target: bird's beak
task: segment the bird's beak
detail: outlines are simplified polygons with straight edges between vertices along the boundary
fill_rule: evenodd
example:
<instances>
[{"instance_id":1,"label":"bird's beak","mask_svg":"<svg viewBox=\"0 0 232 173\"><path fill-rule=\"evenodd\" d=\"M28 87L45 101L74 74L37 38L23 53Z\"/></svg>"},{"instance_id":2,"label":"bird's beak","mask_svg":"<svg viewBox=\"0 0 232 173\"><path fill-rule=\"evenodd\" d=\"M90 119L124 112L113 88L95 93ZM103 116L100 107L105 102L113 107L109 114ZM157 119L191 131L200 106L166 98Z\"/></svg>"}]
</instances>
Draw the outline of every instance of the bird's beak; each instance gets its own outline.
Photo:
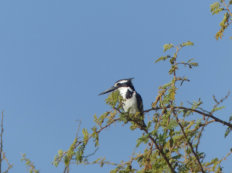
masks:
<instances>
[{"instance_id":1,"label":"bird's beak","mask_svg":"<svg viewBox=\"0 0 232 173\"><path fill-rule=\"evenodd\" d=\"M129 80L130 80L130 81L134 79L134 77L126 79Z\"/></svg>"},{"instance_id":2,"label":"bird's beak","mask_svg":"<svg viewBox=\"0 0 232 173\"><path fill-rule=\"evenodd\" d=\"M114 87L114 86L110 88L99 94L100 95L102 95L113 91L117 89L117 87Z\"/></svg>"}]
</instances>

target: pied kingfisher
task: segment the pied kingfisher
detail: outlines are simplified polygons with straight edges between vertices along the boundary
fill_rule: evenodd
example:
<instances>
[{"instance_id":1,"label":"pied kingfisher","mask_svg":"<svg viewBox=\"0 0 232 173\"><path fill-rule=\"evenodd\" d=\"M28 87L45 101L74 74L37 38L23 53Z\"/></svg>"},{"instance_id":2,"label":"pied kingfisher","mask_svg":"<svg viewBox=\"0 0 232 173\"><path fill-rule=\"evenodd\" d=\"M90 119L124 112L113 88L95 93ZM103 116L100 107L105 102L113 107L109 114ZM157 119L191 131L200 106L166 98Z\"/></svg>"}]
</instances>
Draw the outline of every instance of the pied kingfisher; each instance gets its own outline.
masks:
<instances>
[{"instance_id":1,"label":"pied kingfisher","mask_svg":"<svg viewBox=\"0 0 232 173\"><path fill-rule=\"evenodd\" d=\"M112 87L101 93L98 95L102 95L111 92L115 90L118 90L123 99L122 103L124 104L122 105L125 112L128 112L128 110L130 114L134 114L137 112L143 113L143 105L142 98L139 93L137 93L133 86L132 81L133 78L128 78L130 79L122 79L117 81Z\"/></svg>"}]
</instances>

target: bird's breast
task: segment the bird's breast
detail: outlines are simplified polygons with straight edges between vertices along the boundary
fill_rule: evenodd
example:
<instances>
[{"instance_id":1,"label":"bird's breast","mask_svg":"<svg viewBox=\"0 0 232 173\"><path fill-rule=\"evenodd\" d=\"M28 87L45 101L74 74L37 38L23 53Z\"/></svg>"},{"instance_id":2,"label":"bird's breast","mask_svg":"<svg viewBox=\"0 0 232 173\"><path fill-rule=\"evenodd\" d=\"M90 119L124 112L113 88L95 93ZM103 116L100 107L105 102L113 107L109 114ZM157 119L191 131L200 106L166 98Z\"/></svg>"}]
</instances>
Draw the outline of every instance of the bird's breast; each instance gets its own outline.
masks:
<instances>
[{"instance_id":1,"label":"bird's breast","mask_svg":"<svg viewBox=\"0 0 232 173\"><path fill-rule=\"evenodd\" d=\"M138 113L137 102L135 95L135 92L133 92L131 97L127 99L126 98L123 102L123 108L125 112L128 112L129 110L129 113L135 114L137 111Z\"/></svg>"},{"instance_id":2,"label":"bird's breast","mask_svg":"<svg viewBox=\"0 0 232 173\"><path fill-rule=\"evenodd\" d=\"M129 87L122 87L118 89L120 93L120 94L123 98L123 108L125 112L131 111L128 113L134 114L139 111L137 105L136 92Z\"/></svg>"}]
</instances>

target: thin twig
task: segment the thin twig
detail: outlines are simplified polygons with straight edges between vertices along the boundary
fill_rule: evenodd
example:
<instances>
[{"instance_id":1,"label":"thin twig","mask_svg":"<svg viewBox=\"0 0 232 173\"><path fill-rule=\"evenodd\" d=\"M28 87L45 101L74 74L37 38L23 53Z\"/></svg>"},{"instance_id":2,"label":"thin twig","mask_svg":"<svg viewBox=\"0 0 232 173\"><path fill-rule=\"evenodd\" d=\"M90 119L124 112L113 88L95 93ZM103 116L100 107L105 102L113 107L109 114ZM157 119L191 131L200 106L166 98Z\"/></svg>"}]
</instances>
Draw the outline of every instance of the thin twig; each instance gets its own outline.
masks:
<instances>
[{"instance_id":1,"label":"thin twig","mask_svg":"<svg viewBox=\"0 0 232 173\"><path fill-rule=\"evenodd\" d=\"M190 111L195 112L201 115L212 118L213 119L217 122L218 122L231 128L232 128L232 124L220 119L209 113L207 113L200 111L196 109L189 108L181 106L175 106L172 108L176 109L180 109ZM157 107L151 108L147 110L146 110L142 113L146 113L152 111L156 111L158 110L171 108L171 106L166 106L168 107Z\"/></svg>"},{"instance_id":2,"label":"thin twig","mask_svg":"<svg viewBox=\"0 0 232 173\"><path fill-rule=\"evenodd\" d=\"M179 106L173 108L187 110L194 112L195 112L204 116L210 117L211 118L215 120L215 121L227 126L231 128L232 128L232 124L220 119L216 117L211 114L208 114L195 109L187 108L181 106L177 107Z\"/></svg>"},{"instance_id":3,"label":"thin twig","mask_svg":"<svg viewBox=\"0 0 232 173\"><path fill-rule=\"evenodd\" d=\"M150 133L149 135L149 138L152 140L156 147L158 149L162 156L165 160L165 161L167 164L172 173L175 173L176 172L172 166L168 158L165 154L163 150L157 143L155 139L151 137Z\"/></svg>"},{"instance_id":4,"label":"thin twig","mask_svg":"<svg viewBox=\"0 0 232 173\"><path fill-rule=\"evenodd\" d=\"M189 146L197 161L199 165L202 172L202 173L206 173L205 172L203 168L197 153L195 152L192 144L188 138L185 132L184 128L180 122L178 117L174 109L173 111L172 111L176 119L176 121L180 127L183 134L187 142L187 143Z\"/></svg>"},{"instance_id":5,"label":"thin twig","mask_svg":"<svg viewBox=\"0 0 232 173\"><path fill-rule=\"evenodd\" d=\"M121 119L119 118L115 118L117 119L113 119L110 123L103 127L102 127L97 131L95 132L98 133L99 133L104 129L108 127L115 122ZM91 135L90 137L92 137Z\"/></svg>"},{"instance_id":6,"label":"thin twig","mask_svg":"<svg viewBox=\"0 0 232 173\"><path fill-rule=\"evenodd\" d=\"M9 171L13 166L13 164L10 164L7 158L5 153L3 151L2 155L2 159L5 160L5 161L7 165L7 169L2 173L8 173Z\"/></svg>"},{"instance_id":7,"label":"thin twig","mask_svg":"<svg viewBox=\"0 0 232 173\"><path fill-rule=\"evenodd\" d=\"M215 122L215 120L208 121L209 119L209 117L206 118L208 119L206 119L204 124L200 124L201 128L202 127L199 134L197 138L198 139L197 142L195 149L196 149L196 152L198 152L198 149L202 135L203 132L206 126L211 123Z\"/></svg>"},{"instance_id":8,"label":"thin twig","mask_svg":"<svg viewBox=\"0 0 232 173\"><path fill-rule=\"evenodd\" d=\"M225 7L229 13L232 18L232 13L229 8L227 4L226 4L224 0L222 0L223 3Z\"/></svg>"},{"instance_id":9,"label":"thin twig","mask_svg":"<svg viewBox=\"0 0 232 173\"><path fill-rule=\"evenodd\" d=\"M169 159L165 154L162 148L163 147L160 147L156 141L156 139L154 139L148 131L146 127L142 126L137 122L134 121L139 127L140 125L140 129L144 131L148 136L150 140L154 143L156 147L159 151L167 164L169 168L172 173L176 173L175 169L173 168L169 160Z\"/></svg>"},{"instance_id":10,"label":"thin twig","mask_svg":"<svg viewBox=\"0 0 232 173\"><path fill-rule=\"evenodd\" d=\"M222 98L218 101L214 95L213 96L213 100L214 100L216 104L214 105L212 110L210 113L212 114L213 112L212 111L217 108L217 107L227 99L228 99L228 98L230 95L230 91L228 91L228 93Z\"/></svg>"},{"instance_id":11,"label":"thin twig","mask_svg":"<svg viewBox=\"0 0 232 173\"><path fill-rule=\"evenodd\" d=\"M150 140L154 143L156 147L159 151L167 164L172 173L176 173L176 172L172 166L168 158L165 154L163 150L158 144L156 141L150 134L147 130L148 129L142 128L143 132L144 130L145 132L148 136Z\"/></svg>"},{"instance_id":12,"label":"thin twig","mask_svg":"<svg viewBox=\"0 0 232 173\"><path fill-rule=\"evenodd\" d=\"M0 173L2 173L2 160L3 146L3 131L4 133L3 124L3 113L2 111L1 123L1 127L0 142L1 142L0 145Z\"/></svg>"}]
</instances>

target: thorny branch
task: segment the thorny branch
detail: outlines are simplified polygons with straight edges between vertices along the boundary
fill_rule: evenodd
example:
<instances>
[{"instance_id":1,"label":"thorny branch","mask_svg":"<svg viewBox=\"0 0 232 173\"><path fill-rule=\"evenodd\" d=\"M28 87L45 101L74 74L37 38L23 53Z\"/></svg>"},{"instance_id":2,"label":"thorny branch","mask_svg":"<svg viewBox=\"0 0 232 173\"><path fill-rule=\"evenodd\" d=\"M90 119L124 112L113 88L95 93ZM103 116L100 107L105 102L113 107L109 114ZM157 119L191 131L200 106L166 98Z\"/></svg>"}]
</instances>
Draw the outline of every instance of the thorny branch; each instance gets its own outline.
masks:
<instances>
[{"instance_id":1,"label":"thorny branch","mask_svg":"<svg viewBox=\"0 0 232 173\"><path fill-rule=\"evenodd\" d=\"M146 133L151 141L155 144L156 147L159 151L167 164L172 173L175 173L176 172L172 165L171 164L168 157L166 156L161 146L159 146L159 145L156 140L156 139L153 138L149 132L148 133L147 127L144 123L142 126L139 122L135 121L131 120L138 125L140 129ZM116 108L113 108L115 109L120 112L121 111Z\"/></svg>"},{"instance_id":2,"label":"thorny branch","mask_svg":"<svg viewBox=\"0 0 232 173\"><path fill-rule=\"evenodd\" d=\"M174 110L179 109L189 111L194 112L207 117L214 119L215 121L227 126L231 128L232 128L232 124L220 119L209 113L203 112L196 109L189 108L181 106L174 106L173 108ZM171 108L171 106L168 106L164 107L155 107L145 110L144 113L150 112L151 111L155 111L165 109Z\"/></svg>"},{"instance_id":3,"label":"thorny branch","mask_svg":"<svg viewBox=\"0 0 232 173\"><path fill-rule=\"evenodd\" d=\"M199 165L202 172L202 173L206 173L205 172L203 168L197 153L195 152L192 144L189 140L185 132L184 128L180 122L178 117L175 111L174 110L172 111L175 117L177 122L180 127L183 134L188 144L191 149L191 150L195 157Z\"/></svg>"},{"instance_id":4,"label":"thorny branch","mask_svg":"<svg viewBox=\"0 0 232 173\"><path fill-rule=\"evenodd\" d=\"M205 172L203 168L199 158L196 152L195 152L192 144L188 138L185 132L184 128L180 122L175 110L174 111L173 107L171 107L171 112L173 112L173 114L175 117L176 121L180 127L185 139L186 139L187 143L191 149L191 150L195 157L200 167L202 173L206 173ZM176 67L173 73L173 80L174 80L173 84L173 88L175 88L176 90L176 86L175 85L177 80L175 79L177 79L176 72ZM176 51L175 55L176 55L174 60L174 64L173 66L177 67L177 63L176 60L177 59L177 55L179 51L180 50L178 46L176 47ZM174 104L174 100L172 100L171 102L172 106Z\"/></svg>"},{"instance_id":5,"label":"thorny branch","mask_svg":"<svg viewBox=\"0 0 232 173\"><path fill-rule=\"evenodd\" d=\"M207 124L209 124L211 122L216 122L214 120L210 121L209 120L208 122L209 118L208 116L207 119L206 118L205 123L206 125L202 126L198 136L197 139L197 143L195 148L197 153L198 151L198 149L200 142L201 137L203 132Z\"/></svg>"},{"instance_id":6,"label":"thorny branch","mask_svg":"<svg viewBox=\"0 0 232 173\"><path fill-rule=\"evenodd\" d=\"M97 129L96 133L100 133L100 132L114 123L120 119L118 118L111 120L111 122L106 125L102 127L98 130ZM74 147L76 147L81 143L83 142L81 140L78 144L77 142L77 146ZM87 139L89 140L94 136L92 135Z\"/></svg>"},{"instance_id":7,"label":"thorny branch","mask_svg":"<svg viewBox=\"0 0 232 173\"><path fill-rule=\"evenodd\" d=\"M159 146L155 139L151 136L147 130L148 129L143 128L145 129L141 129L147 133L145 134L148 134L150 140L154 143L156 147L159 151L167 164L172 173L176 173L175 169L173 168L169 160L169 159L165 154L162 148L162 147Z\"/></svg>"},{"instance_id":8,"label":"thorny branch","mask_svg":"<svg viewBox=\"0 0 232 173\"><path fill-rule=\"evenodd\" d=\"M229 13L232 18L232 13L229 8L228 6L225 2L225 0L222 0L223 4L228 12L229 12Z\"/></svg>"},{"instance_id":9,"label":"thorny branch","mask_svg":"<svg viewBox=\"0 0 232 173\"><path fill-rule=\"evenodd\" d=\"M228 92L225 97L222 98L218 101L214 95L213 98L216 104L214 105L212 110L214 110L216 108L229 97L230 93L231 92ZM203 131L204 131L205 126L202 126L202 127L198 136L198 140L196 146L196 152L198 152L198 146L199 146ZM215 121L216 120L213 120L209 121L209 118L211 117L207 117L206 121L205 119L205 124L208 124ZM212 114L212 111L211 112Z\"/></svg>"},{"instance_id":10,"label":"thorny branch","mask_svg":"<svg viewBox=\"0 0 232 173\"><path fill-rule=\"evenodd\" d=\"M135 121L131 120L138 125L140 129L146 133L151 141L155 144L156 147L159 151L167 164L172 173L175 173L176 172L174 168L172 166L169 160L169 159L165 154L161 146L160 147L156 141L157 140L153 138L149 132L148 133L147 127L144 123L142 126L139 122ZM113 109L117 110L120 114L121 112L119 109L115 108Z\"/></svg>"},{"instance_id":11,"label":"thorny branch","mask_svg":"<svg viewBox=\"0 0 232 173\"><path fill-rule=\"evenodd\" d=\"M163 112L158 115L161 120L163 115L168 111L175 117L174 121L179 125L178 129L181 128L178 132L182 133L181 137L184 141L184 150L190 149L190 155L191 159L194 155L194 161L198 164L197 168L203 173L207 172L207 165L203 169L203 164L200 159L200 155L198 152L198 148L202 134L206 125L215 122L217 122L227 126L232 129L232 124L214 116L213 114L217 109L219 104L223 102L229 95L229 93L222 99L218 101L214 96L215 104L211 112L207 112L199 107L195 108L189 108L182 106L175 106L175 97L177 88L175 83L178 81L188 81L188 78L181 78L176 76L176 72L179 64L192 65L187 63L177 63L176 61L178 53L182 47L176 46L176 51L173 58L170 60L172 67L169 73L173 75L173 79L171 84L170 89L165 88L165 87L160 90L158 95L153 103L151 108L139 113L144 114L153 111L157 111ZM130 117L126 117L126 121L124 121L123 116L118 118L113 118L109 120L103 127L99 124L99 129L93 131L98 134L103 130L118 121L130 122L135 123L140 130L146 134L146 140L148 137L151 142L151 147L148 155L148 159L151 157L153 149L153 145L155 146L154 148L158 151L159 155L165 162L165 168L167 165L171 173L176 173L176 168L174 164L172 164L172 155L170 156L166 154L165 146L161 144L158 139L158 135L153 135L149 130L150 125L146 125L144 121L141 124L141 121L137 119L134 119ZM196 132L198 136L196 137L197 141L194 149L194 144L188 136L187 128L183 124L178 117L179 111L183 112L196 113L208 118L203 118L204 122L195 127L192 131ZM159 101L160 103L168 90L170 93L172 88L173 95L169 98L169 102L164 106L160 104L162 106L157 106ZM75 149L85 141L80 139L76 137L77 141L75 144ZM125 114L119 110L121 109L112 106L115 113ZM91 163L98 163L102 164L107 163L117 165L113 163L103 160L100 162L95 161ZM132 161L137 157L132 157L130 161L122 163L122 165L127 163L131 165ZM88 136L87 143L90 139L94 137L92 133L92 135ZM148 168L145 164L145 170L150 167L150 162L148 161ZM89 157L97 151L96 149L95 152L89 155L82 157ZM87 159L81 163L89 163ZM67 154L67 152L63 152L63 156ZM225 158L229 156L232 153L230 152ZM159 125L159 121L155 125ZM69 169L69 165L65 168ZM185 154L188 152L186 150ZM180 151L176 151L177 153ZM187 155L184 156L187 157Z\"/></svg>"},{"instance_id":12,"label":"thorny branch","mask_svg":"<svg viewBox=\"0 0 232 173\"><path fill-rule=\"evenodd\" d=\"M100 132L108 127L120 119L118 118L111 120L108 124L102 127L96 131L96 133L100 133ZM79 122L78 126L78 130L76 136L76 138L78 141L76 143L74 146L74 148L76 148L83 143L83 140L78 140L78 131L79 131L80 125L81 123ZM62 157L59 157L57 161L58 162L59 162L63 159L66 154L67 156L68 151L64 151L66 152L63 152ZM69 173L69 165L66 165L64 169L64 173ZM97 150L97 148L94 152L86 156L82 156L84 157L87 157L93 155ZM89 136L88 140L89 140L94 136L92 135L90 136ZM70 160L73 160L71 157Z\"/></svg>"},{"instance_id":13,"label":"thorny branch","mask_svg":"<svg viewBox=\"0 0 232 173\"><path fill-rule=\"evenodd\" d=\"M5 160L5 161L7 165L7 169L2 173L8 173L9 171L13 166L13 164L9 163L8 159L7 158L5 153L3 151L2 155L2 159Z\"/></svg>"}]
</instances>

